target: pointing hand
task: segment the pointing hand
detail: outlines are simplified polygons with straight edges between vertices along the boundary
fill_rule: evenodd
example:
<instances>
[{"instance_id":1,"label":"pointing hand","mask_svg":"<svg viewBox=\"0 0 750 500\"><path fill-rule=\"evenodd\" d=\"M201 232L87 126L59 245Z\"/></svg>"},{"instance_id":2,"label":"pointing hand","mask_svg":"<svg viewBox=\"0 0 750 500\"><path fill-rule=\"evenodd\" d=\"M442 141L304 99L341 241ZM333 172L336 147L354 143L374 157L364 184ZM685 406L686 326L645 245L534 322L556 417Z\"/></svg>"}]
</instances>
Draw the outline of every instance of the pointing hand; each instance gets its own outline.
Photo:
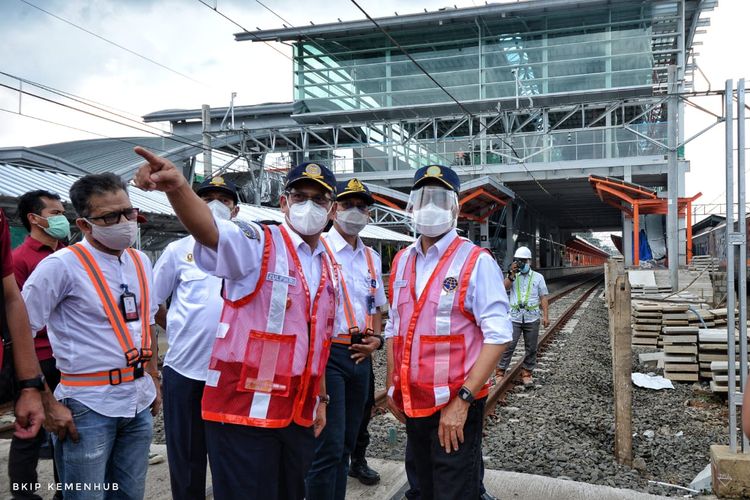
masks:
<instances>
[{"instance_id":1,"label":"pointing hand","mask_svg":"<svg viewBox=\"0 0 750 500\"><path fill-rule=\"evenodd\" d=\"M139 146L134 148L135 153L142 157L147 161L137 170L134 180L135 185L141 189L148 191L155 190L166 192L173 191L183 186L187 181L179 169L169 160L158 156L142 147Z\"/></svg>"}]
</instances>

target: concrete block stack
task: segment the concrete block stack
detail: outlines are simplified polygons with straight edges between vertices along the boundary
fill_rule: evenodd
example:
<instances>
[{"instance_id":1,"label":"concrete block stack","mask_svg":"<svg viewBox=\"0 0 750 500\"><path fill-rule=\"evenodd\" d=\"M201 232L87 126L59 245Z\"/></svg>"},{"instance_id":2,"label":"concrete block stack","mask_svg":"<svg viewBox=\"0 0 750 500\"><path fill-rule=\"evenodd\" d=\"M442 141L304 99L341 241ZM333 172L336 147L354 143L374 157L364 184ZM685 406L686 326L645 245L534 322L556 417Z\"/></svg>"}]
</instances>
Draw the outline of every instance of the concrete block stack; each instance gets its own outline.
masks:
<instances>
[{"instance_id":1,"label":"concrete block stack","mask_svg":"<svg viewBox=\"0 0 750 500\"><path fill-rule=\"evenodd\" d=\"M693 256L689 265L688 268L689 271L701 271L714 272L718 270L719 259L713 256L709 255L699 255L697 256Z\"/></svg>"},{"instance_id":2,"label":"concrete block stack","mask_svg":"<svg viewBox=\"0 0 750 500\"><path fill-rule=\"evenodd\" d=\"M632 345L637 346L651 346L656 347L658 343L662 326L662 304L634 301L632 307L632 322L633 328Z\"/></svg>"},{"instance_id":3,"label":"concrete block stack","mask_svg":"<svg viewBox=\"0 0 750 500\"><path fill-rule=\"evenodd\" d=\"M728 347L727 340L727 328L714 328L699 331L699 355L700 375L702 379L709 380L713 380L713 373L710 365L714 362L728 361L727 352ZM739 352L738 337L736 334L735 339L735 352Z\"/></svg>"},{"instance_id":4,"label":"concrete block stack","mask_svg":"<svg viewBox=\"0 0 750 500\"><path fill-rule=\"evenodd\" d=\"M709 310L714 317L715 327L725 327L727 324L727 307L723 308L711 309Z\"/></svg>"},{"instance_id":5,"label":"concrete block stack","mask_svg":"<svg viewBox=\"0 0 750 500\"><path fill-rule=\"evenodd\" d=\"M711 363L712 378L710 385L712 392L719 393L728 393L729 364L727 360L722 361L715 361ZM740 364L737 360L734 364L736 386L739 387L739 372Z\"/></svg>"},{"instance_id":6,"label":"concrete block stack","mask_svg":"<svg viewBox=\"0 0 750 500\"><path fill-rule=\"evenodd\" d=\"M699 380L698 347L698 328L687 324L687 317L684 325L678 326L674 325L668 326L663 326L662 331L664 358L664 376L673 381L683 381L690 382Z\"/></svg>"}]
</instances>

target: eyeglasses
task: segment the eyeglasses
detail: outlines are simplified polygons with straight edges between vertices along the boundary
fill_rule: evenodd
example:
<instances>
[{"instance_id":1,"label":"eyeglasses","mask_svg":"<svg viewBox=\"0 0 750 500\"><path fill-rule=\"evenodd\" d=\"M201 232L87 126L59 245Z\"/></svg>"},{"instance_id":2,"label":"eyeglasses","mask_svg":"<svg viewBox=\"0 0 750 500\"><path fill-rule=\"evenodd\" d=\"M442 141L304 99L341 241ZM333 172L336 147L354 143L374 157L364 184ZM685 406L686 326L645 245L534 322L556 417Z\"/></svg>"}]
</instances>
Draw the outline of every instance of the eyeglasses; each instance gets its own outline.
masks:
<instances>
[{"instance_id":1,"label":"eyeglasses","mask_svg":"<svg viewBox=\"0 0 750 500\"><path fill-rule=\"evenodd\" d=\"M133 221L137 219L139 214L139 208L128 208L123 210L115 212L108 213L104 215L95 217L90 217L84 218L89 222L98 220L102 221L106 225L112 225L118 223L123 215L128 221Z\"/></svg>"},{"instance_id":2,"label":"eyeglasses","mask_svg":"<svg viewBox=\"0 0 750 500\"><path fill-rule=\"evenodd\" d=\"M353 208L357 208L360 212L365 212L368 208L367 204L361 201L342 200L338 201L338 205L344 210L347 210Z\"/></svg>"},{"instance_id":3,"label":"eyeglasses","mask_svg":"<svg viewBox=\"0 0 750 500\"><path fill-rule=\"evenodd\" d=\"M291 192L286 192L287 195L292 204L304 203L311 199L315 204L326 207L332 203L332 199L324 195L316 195L312 196L299 192L293 191Z\"/></svg>"}]
</instances>

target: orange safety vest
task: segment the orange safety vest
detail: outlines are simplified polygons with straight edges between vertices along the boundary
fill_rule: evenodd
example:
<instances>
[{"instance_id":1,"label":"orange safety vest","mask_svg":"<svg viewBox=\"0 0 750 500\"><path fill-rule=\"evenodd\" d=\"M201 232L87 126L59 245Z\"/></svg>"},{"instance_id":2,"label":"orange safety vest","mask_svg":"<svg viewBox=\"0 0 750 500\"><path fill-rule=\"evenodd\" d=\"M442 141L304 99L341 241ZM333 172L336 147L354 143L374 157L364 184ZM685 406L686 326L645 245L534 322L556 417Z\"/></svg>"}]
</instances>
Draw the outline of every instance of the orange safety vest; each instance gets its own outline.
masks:
<instances>
[{"instance_id":1,"label":"orange safety vest","mask_svg":"<svg viewBox=\"0 0 750 500\"><path fill-rule=\"evenodd\" d=\"M324 374L329 353L336 307L337 290L328 256L324 251L321 255L321 279L317 289L309 289L297 252L284 226L263 226L265 241L258 280L253 292L236 300L225 299L209 364L202 402L202 419L224 423L269 428L282 428L294 423L307 427L313 424L317 407L320 381Z\"/></svg>"},{"instance_id":2,"label":"orange safety vest","mask_svg":"<svg viewBox=\"0 0 750 500\"><path fill-rule=\"evenodd\" d=\"M332 342L345 345L351 345L351 336L360 332L353 306L343 274L342 266L336 261L334 253L324 238L319 239L323 244L328 254L332 264L337 281L340 285L342 294L344 314L347 322L347 333L339 333L333 337ZM369 295L373 305L377 288L377 273L376 275L370 248L365 246L365 252L368 269L370 276L370 285ZM366 308L366 314L365 335L372 335L374 332L373 327L374 315L370 313L369 308Z\"/></svg>"},{"instance_id":3,"label":"orange safety vest","mask_svg":"<svg viewBox=\"0 0 750 500\"><path fill-rule=\"evenodd\" d=\"M123 351L125 359L125 366L97 372L85 373L61 373L60 383L71 386L87 386L118 385L125 382L130 382L143 376L143 366L154 355L151 346L151 334L149 321L150 309L149 286L144 267L138 252L131 248L125 249L134 264L140 291L141 349L135 348L125 321L116 301L111 292L102 272L90 251L83 245L79 243L68 247L80 261L87 273L99 297L110 324Z\"/></svg>"},{"instance_id":4,"label":"orange safety vest","mask_svg":"<svg viewBox=\"0 0 750 500\"><path fill-rule=\"evenodd\" d=\"M456 237L441 257L418 299L416 292L416 253L399 252L394 260L390 281L391 317L393 332L392 346L394 366L390 395L396 404L410 417L423 417L432 415L454 398L477 360L484 341L483 333L472 313L464 308L471 274L483 249L463 238ZM488 392L486 383L475 397L485 397Z\"/></svg>"}]
</instances>

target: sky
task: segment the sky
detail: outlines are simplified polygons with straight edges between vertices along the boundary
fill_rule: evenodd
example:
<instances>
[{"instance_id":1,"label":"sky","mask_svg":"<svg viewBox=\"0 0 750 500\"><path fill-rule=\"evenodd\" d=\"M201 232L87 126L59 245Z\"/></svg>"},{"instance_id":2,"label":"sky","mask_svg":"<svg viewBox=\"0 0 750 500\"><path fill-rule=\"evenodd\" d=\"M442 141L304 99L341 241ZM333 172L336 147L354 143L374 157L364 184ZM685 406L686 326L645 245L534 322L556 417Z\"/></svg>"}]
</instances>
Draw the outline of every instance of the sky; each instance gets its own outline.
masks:
<instances>
[{"instance_id":1,"label":"sky","mask_svg":"<svg viewBox=\"0 0 750 500\"><path fill-rule=\"evenodd\" d=\"M292 101L292 69L289 45L236 42L232 35L242 29L202 4L200 0L1 0L0 5L0 33L4 33L0 51L0 73L0 86L0 102L0 147L28 146L99 137L86 131L111 137L134 136L145 133L79 113L26 95L20 98L18 77L61 90L105 106L120 116L111 116L118 121L135 120L152 111L177 108L197 108L204 103L217 107L229 105L231 93L237 92L236 105ZM750 0L719 0L719 6L710 14L711 26L700 37L698 64L709 82L697 76L695 90L720 89L727 78L750 78L750 59L743 51L750 43L746 21L750 12ZM303 25L364 18L351 1L303 2L296 0L266 0L262 3L284 18L284 22L256 0L203 0L248 30L282 28L282 24ZM724 128L720 125L686 146L686 156L691 162L691 170L686 177L686 194L704 193L698 203L720 203L724 201ZM360 0L360 4L374 17L439 9L448 5L445 0ZM709 115L686 108L685 138L716 120ZM719 111L722 105L718 97L693 98L694 103ZM63 18L128 49L123 50L50 15ZM24 82L23 90L60 101L58 96ZM483 4L483 0L452 0L449 5L462 7ZM21 113L61 123L81 130L74 130L16 114L20 109ZM138 125L145 130L167 125Z\"/></svg>"}]
</instances>

